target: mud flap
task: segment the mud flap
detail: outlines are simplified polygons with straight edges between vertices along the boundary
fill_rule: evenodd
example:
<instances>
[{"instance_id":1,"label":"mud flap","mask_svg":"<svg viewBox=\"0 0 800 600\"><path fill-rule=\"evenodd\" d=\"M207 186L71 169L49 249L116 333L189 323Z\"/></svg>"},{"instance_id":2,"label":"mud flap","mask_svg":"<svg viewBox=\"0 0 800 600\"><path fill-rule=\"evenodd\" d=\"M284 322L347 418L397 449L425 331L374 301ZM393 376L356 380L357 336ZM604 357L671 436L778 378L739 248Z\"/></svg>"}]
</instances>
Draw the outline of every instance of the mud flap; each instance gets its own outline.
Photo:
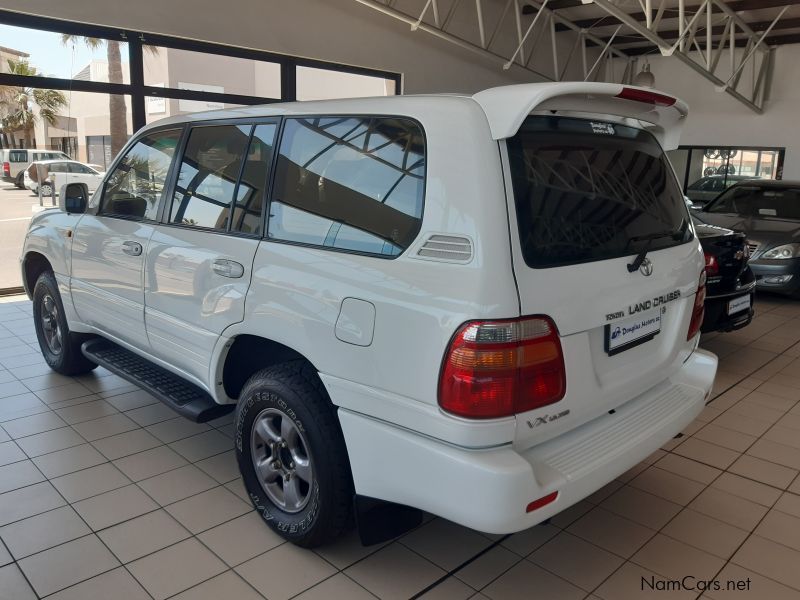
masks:
<instances>
[{"instance_id":1,"label":"mud flap","mask_svg":"<svg viewBox=\"0 0 800 600\"><path fill-rule=\"evenodd\" d=\"M354 512L359 535L362 545L368 546L388 541L420 525L423 520L423 512L418 509L365 496L354 495Z\"/></svg>"}]
</instances>

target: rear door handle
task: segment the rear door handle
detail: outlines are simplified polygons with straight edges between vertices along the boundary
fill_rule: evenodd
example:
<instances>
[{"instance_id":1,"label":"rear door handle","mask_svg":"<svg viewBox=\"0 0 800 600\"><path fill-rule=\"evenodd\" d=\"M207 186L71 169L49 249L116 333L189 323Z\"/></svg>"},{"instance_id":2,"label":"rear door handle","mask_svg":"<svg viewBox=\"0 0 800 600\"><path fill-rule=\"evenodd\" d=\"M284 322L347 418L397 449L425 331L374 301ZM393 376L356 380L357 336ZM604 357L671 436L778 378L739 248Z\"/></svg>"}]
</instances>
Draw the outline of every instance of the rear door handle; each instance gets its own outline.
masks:
<instances>
[{"instance_id":1,"label":"rear door handle","mask_svg":"<svg viewBox=\"0 0 800 600\"><path fill-rule=\"evenodd\" d=\"M243 276L244 272L244 268L242 264L228 259L215 259L212 264L212 270L217 274L224 277L233 278L239 278Z\"/></svg>"},{"instance_id":2,"label":"rear door handle","mask_svg":"<svg viewBox=\"0 0 800 600\"><path fill-rule=\"evenodd\" d=\"M125 241L122 245L122 251L127 254L131 256L140 256L142 253L142 246L140 243L133 241Z\"/></svg>"}]
</instances>

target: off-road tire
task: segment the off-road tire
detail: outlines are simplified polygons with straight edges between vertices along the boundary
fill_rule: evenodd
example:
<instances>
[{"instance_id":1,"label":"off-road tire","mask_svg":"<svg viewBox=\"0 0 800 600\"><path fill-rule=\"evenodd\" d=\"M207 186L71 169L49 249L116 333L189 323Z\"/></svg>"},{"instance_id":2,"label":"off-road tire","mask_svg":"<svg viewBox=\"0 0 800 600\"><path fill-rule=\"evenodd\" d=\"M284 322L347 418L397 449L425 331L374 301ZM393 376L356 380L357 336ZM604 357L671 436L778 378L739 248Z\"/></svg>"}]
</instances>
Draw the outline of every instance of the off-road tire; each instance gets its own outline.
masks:
<instances>
[{"instance_id":1,"label":"off-road tire","mask_svg":"<svg viewBox=\"0 0 800 600\"><path fill-rule=\"evenodd\" d=\"M235 444L237 459L246 490L255 508L270 527L287 540L301 547L311 548L334 540L352 526L353 485L345 443L336 412L319 377L311 365L302 359L275 365L257 372L246 383L241 393L235 415ZM262 486L253 461L252 439L255 421L266 412L274 414L275 409L301 432L306 442L314 476L306 494L308 503L297 512L287 512L273 501Z\"/></svg>"},{"instance_id":2,"label":"off-road tire","mask_svg":"<svg viewBox=\"0 0 800 600\"><path fill-rule=\"evenodd\" d=\"M38 341L43 356L48 365L55 371L64 375L76 375L86 373L96 368L96 364L87 359L81 352L81 345L90 336L71 332L68 325L58 287L54 274L48 270L40 275L35 285L33 293L33 318ZM55 304L56 312L54 320L60 330L61 348L59 352L54 352L48 344L45 334L45 325L42 313L42 305L49 299Z\"/></svg>"}]
</instances>

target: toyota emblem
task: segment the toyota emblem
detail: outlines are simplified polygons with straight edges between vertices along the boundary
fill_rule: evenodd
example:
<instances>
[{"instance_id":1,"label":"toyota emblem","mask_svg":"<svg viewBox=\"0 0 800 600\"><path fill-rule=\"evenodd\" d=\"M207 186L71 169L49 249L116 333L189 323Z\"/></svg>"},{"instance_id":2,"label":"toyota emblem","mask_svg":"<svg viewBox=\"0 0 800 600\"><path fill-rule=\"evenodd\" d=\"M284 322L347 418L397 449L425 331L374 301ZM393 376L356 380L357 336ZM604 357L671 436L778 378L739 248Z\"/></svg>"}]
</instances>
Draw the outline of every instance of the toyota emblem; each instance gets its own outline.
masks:
<instances>
[{"instance_id":1,"label":"toyota emblem","mask_svg":"<svg viewBox=\"0 0 800 600\"><path fill-rule=\"evenodd\" d=\"M639 269L643 276L650 276L653 271L653 265L651 261L646 257L642 262L642 263Z\"/></svg>"}]
</instances>

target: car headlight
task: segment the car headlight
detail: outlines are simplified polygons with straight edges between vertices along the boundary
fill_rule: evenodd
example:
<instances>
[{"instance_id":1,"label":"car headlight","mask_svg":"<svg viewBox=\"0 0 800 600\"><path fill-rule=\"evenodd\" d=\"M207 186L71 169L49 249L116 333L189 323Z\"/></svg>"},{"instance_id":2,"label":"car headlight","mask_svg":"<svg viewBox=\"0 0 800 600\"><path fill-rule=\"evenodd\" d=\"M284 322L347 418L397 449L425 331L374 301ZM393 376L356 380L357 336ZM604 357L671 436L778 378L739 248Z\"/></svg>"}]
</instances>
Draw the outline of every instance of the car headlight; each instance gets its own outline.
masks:
<instances>
[{"instance_id":1,"label":"car headlight","mask_svg":"<svg viewBox=\"0 0 800 600\"><path fill-rule=\"evenodd\" d=\"M793 243L779 246L771 249L764 253L760 258L767 259L791 259L800 256L800 244L795 244Z\"/></svg>"}]
</instances>

